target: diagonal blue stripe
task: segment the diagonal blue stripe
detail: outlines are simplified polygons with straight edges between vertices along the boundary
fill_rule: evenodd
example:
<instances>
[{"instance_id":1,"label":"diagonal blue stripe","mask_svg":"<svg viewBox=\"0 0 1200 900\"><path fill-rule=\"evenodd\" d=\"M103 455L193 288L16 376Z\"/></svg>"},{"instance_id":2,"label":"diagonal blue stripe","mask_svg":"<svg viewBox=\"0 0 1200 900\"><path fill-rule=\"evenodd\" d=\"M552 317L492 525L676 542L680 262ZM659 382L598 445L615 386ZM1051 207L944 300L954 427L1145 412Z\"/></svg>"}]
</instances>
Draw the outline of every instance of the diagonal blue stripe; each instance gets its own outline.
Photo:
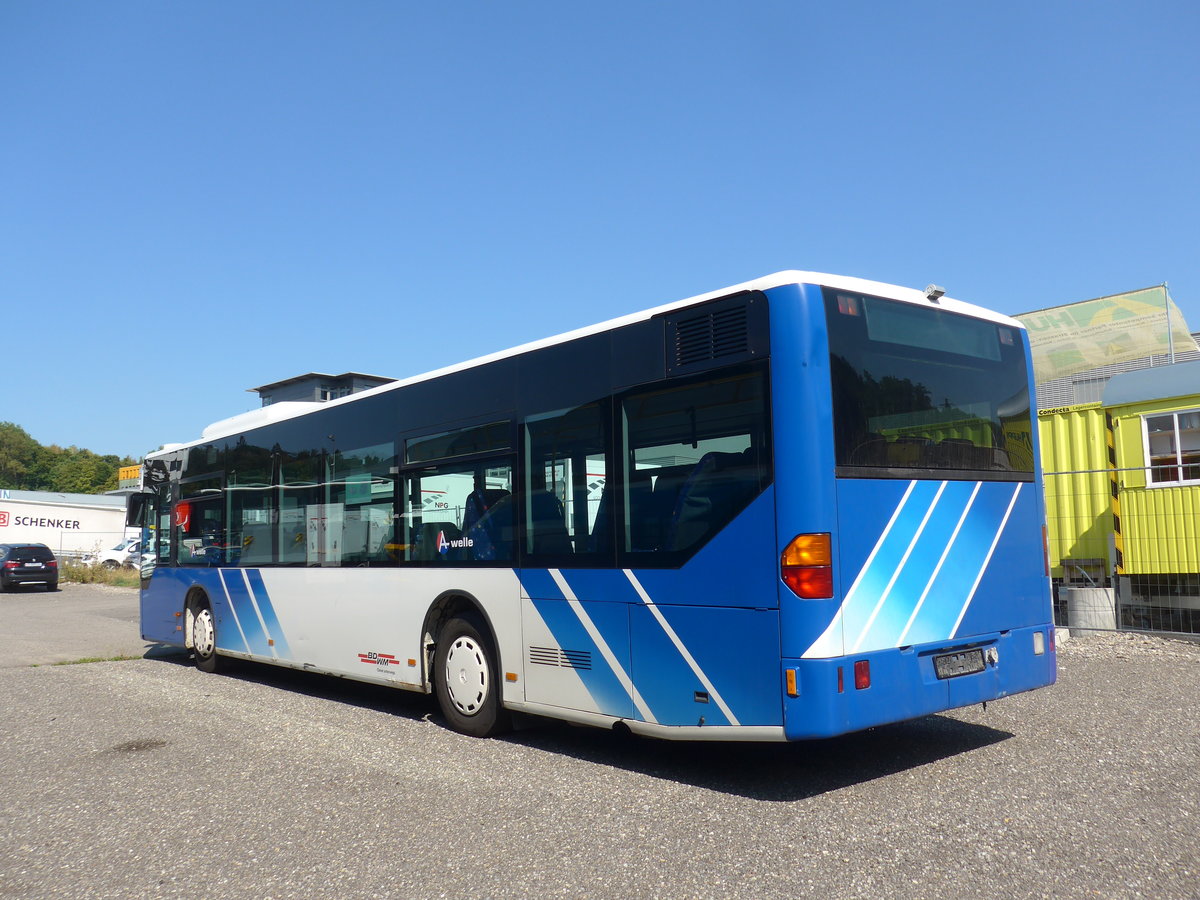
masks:
<instances>
[{"instance_id":1,"label":"diagonal blue stripe","mask_svg":"<svg viewBox=\"0 0 1200 900\"><path fill-rule=\"evenodd\" d=\"M950 541L975 488L976 482L948 482L945 487L919 538L859 650L866 651L898 646L903 632L913 612L934 575L938 562ZM912 643L906 634L903 642Z\"/></svg>"},{"instance_id":2,"label":"diagonal blue stripe","mask_svg":"<svg viewBox=\"0 0 1200 900\"><path fill-rule=\"evenodd\" d=\"M560 648L568 650L587 650L591 654L592 668L574 670L595 702L597 709L603 714L628 718L633 715L634 706L632 699L567 601L534 599L532 602ZM590 604L587 609L589 616L628 673L628 659L620 659L628 645L628 613L625 605L611 604Z\"/></svg>"},{"instance_id":3,"label":"diagonal blue stripe","mask_svg":"<svg viewBox=\"0 0 1200 900\"><path fill-rule=\"evenodd\" d=\"M915 486L868 567L860 576L852 596L842 611L843 631L847 648L853 646L865 628L874 609L905 554L917 529L932 504L940 482L919 482Z\"/></svg>"},{"instance_id":4,"label":"diagonal blue stripe","mask_svg":"<svg viewBox=\"0 0 1200 900\"><path fill-rule=\"evenodd\" d=\"M906 643L915 644L948 639L960 613L981 570L1017 486L1010 483L998 484L984 483L952 549L906 639Z\"/></svg>"},{"instance_id":5,"label":"diagonal blue stripe","mask_svg":"<svg viewBox=\"0 0 1200 900\"><path fill-rule=\"evenodd\" d=\"M274 640L274 648L276 655L282 659L291 659L290 649L283 629L277 615L260 571L256 569L244 570L249 580L251 589L268 633L268 637Z\"/></svg>"},{"instance_id":6,"label":"diagonal blue stripe","mask_svg":"<svg viewBox=\"0 0 1200 900\"><path fill-rule=\"evenodd\" d=\"M270 656L270 649L255 611L240 570L232 569L221 569L220 576L232 607L245 637L248 653ZM236 626L221 628L218 636L221 649L240 650L238 646L231 646L230 641L236 642Z\"/></svg>"}]
</instances>

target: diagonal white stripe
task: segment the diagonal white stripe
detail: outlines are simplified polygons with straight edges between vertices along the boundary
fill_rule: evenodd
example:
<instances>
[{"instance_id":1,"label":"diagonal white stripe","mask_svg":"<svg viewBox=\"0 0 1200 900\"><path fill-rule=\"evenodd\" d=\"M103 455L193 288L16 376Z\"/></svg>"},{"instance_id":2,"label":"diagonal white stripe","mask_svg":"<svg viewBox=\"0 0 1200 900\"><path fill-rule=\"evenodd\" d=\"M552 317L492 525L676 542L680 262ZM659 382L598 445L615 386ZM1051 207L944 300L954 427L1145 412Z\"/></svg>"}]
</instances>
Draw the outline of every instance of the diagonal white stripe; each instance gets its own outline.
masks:
<instances>
[{"instance_id":1,"label":"diagonal white stripe","mask_svg":"<svg viewBox=\"0 0 1200 900\"><path fill-rule=\"evenodd\" d=\"M982 486L982 482L976 482L974 489L954 529L952 534L935 567L930 578L902 632L896 642L896 646L903 646L905 638L909 632L955 542L971 508Z\"/></svg>"},{"instance_id":2,"label":"diagonal white stripe","mask_svg":"<svg viewBox=\"0 0 1200 900\"><path fill-rule=\"evenodd\" d=\"M1018 482L1006 511L997 530L985 559L977 575L965 602L953 626L949 632L949 637L954 637L988 566L1014 507L1023 484Z\"/></svg>"},{"instance_id":3,"label":"diagonal white stripe","mask_svg":"<svg viewBox=\"0 0 1200 900\"><path fill-rule=\"evenodd\" d=\"M274 658L278 659L278 654L274 645L273 639L258 604L257 599L249 579L247 570L241 569L241 571L247 592L253 608L267 642L267 646L271 654Z\"/></svg>"},{"instance_id":4,"label":"diagonal white stripe","mask_svg":"<svg viewBox=\"0 0 1200 900\"><path fill-rule=\"evenodd\" d=\"M896 508L868 557L855 578L843 601L839 614L849 604L856 592L861 582L870 569L875 558L883 546L917 484L917 480L912 480L909 484Z\"/></svg>"},{"instance_id":5,"label":"diagonal white stripe","mask_svg":"<svg viewBox=\"0 0 1200 900\"><path fill-rule=\"evenodd\" d=\"M626 569L624 573L638 594L657 620L678 651L704 686L731 725L739 727L740 723L674 630L631 571Z\"/></svg>"},{"instance_id":6,"label":"diagonal white stripe","mask_svg":"<svg viewBox=\"0 0 1200 900\"><path fill-rule=\"evenodd\" d=\"M801 658L816 658L824 654L824 657L841 656L844 652L844 644L837 642L836 651L826 645L832 642L832 636L841 624L844 612L893 528L917 483L914 479L910 483L886 526L859 572L830 623L817 640L805 652Z\"/></svg>"},{"instance_id":7,"label":"diagonal white stripe","mask_svg":"<svg viewBox=\"0 0 1200 900\"><path fill-rule=\"evenodd\" d=\"M583 608L580 602L559 570L550 568L549 573L566 599L568 603L595 644L622 686L629 695L645 721L651 723L657 722L627 673L594 623Z\"/></svg>"},{"instance_id":8,"label":"diagonal white stripe","mask_svg":"<svg viewBox=\"0 0 1200 900\"><path fill-rule=\"evenodd\" d=\"M850 652L857 652L891 592L920 538L920 537L949 482L942 481L932 501L890 578L874 607Z\"/></svg>"},{"instance_id":9,"label":"diagonal white stripe","mask_svg":"<svg viewBox=\"0 0 1200 900\"><path fill-rule=\"evenodd\" d=\"M252 652L233 603L225 578L225 574L226 570L219 568L218 573L227 601L227 606L242 639L246 652Z\"/></svg>"}]
</instances>

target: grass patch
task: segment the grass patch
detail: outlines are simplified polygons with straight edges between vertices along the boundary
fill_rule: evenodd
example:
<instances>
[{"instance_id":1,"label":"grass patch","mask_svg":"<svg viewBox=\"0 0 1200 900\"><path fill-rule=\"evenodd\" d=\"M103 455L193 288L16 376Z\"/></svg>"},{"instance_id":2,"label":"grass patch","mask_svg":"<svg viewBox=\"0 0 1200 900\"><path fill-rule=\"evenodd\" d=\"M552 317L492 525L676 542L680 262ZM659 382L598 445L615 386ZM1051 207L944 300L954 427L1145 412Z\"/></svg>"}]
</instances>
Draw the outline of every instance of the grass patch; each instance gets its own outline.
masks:
<instances>
[{"instance_id":1,"label":"grass patch","mask_svg":"<svg viewBox=\"0 0 1200 900\"><path fill-rule=\"evenodd\" d=\"M135 568L109 568L99 564L89 565L65 560L60 562L60 581L84 584L101 584L124 587L138 587L140 583L140 571Z\"/></svg>"}]
</instances>

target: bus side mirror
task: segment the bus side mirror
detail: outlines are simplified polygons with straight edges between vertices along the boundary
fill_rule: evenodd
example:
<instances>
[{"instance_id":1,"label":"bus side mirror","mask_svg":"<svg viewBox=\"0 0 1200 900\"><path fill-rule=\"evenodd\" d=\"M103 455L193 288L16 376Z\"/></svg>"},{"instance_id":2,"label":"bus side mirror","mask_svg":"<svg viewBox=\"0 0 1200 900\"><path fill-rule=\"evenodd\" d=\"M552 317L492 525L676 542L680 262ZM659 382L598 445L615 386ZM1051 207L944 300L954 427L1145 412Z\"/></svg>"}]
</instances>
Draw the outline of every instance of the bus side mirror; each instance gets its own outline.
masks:
<instances>
[{"instance_id":1,"label":"bus side mirror","mask_svg":"<svg viewBox=\"0 0 1200 900\"><path fill-rule=\"evenodd\" d=\"M126 522L127 527L144 528L148 526L148 514L155 495L147 493L130 494L127 501Z\"/></svg>"}]
</instances>

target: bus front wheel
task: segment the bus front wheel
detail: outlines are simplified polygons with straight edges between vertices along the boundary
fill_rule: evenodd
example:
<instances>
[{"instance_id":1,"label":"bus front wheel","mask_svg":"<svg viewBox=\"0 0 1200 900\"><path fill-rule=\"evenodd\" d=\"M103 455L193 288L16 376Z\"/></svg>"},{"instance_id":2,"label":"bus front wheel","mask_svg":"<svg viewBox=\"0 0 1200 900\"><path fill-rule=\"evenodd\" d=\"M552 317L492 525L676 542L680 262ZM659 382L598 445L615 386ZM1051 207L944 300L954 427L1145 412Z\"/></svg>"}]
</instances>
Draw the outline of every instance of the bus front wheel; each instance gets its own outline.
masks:
<instances>
[{"instance_id":1,"label":"bus front wheel","mask_svg":"<svg viewBox=\"0 0 1200 900\"><path fill-rule=\"evenodd\" d=\"M468 618L452 618L444 627L438 640L434 657L434 673L435 689L439 705L450 726L460 733L478 737L488 737L506 731L509 726L509 714L502 708L495 651L479 626Z\"/></svg>"},{"instance_id":2,"label":"bus front wheel","mask_svg":"<svg viewBox=\"0 0 1200 900\"><path fill-rule=\"evenodd\" d=\"M218 671L218 657L216 651L216 632L215 619L210 606L206 603L193 609L192 638L194 662L197 668L209 674Z\"/></svg>"}]
</instances>

